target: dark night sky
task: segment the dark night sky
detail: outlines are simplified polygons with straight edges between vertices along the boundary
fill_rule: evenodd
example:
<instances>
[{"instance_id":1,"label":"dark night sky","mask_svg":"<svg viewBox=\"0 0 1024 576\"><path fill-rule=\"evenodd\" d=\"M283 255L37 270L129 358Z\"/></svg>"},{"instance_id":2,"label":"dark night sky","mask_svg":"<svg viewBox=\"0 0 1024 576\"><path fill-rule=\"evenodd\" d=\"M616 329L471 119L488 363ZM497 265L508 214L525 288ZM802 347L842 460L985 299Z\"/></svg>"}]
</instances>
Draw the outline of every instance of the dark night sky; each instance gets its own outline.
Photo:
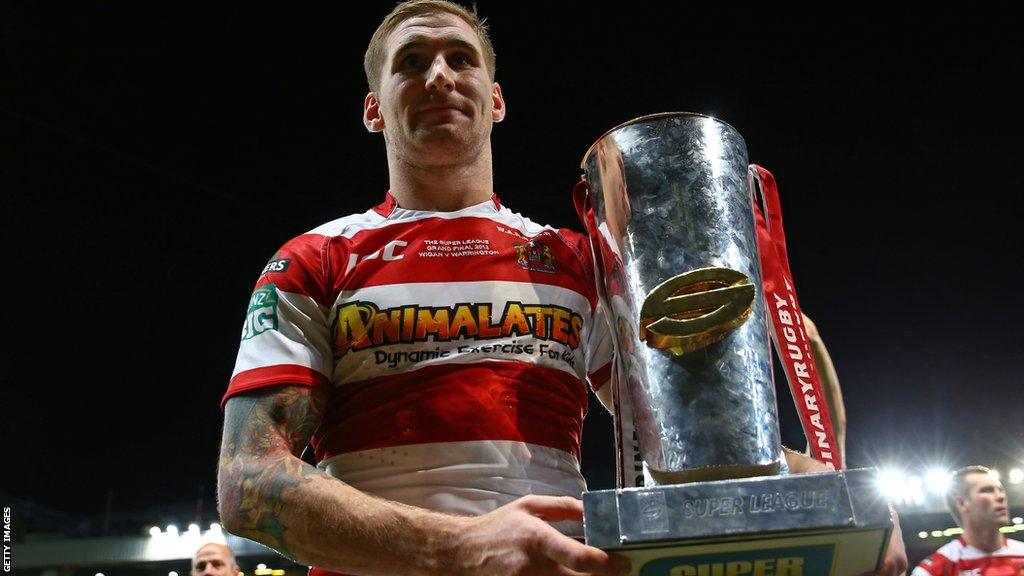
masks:
<instances>
[{"instance_id":1,"label":"dark night sky","mask_svg":"<svg viewBox=\"0 0 1024 576\"><path fill-rule=\"evenodd\" d=\"M218 402L231 372L248 295L264 264L282 242L336 216L364 210L382 199L387 183L382 139L366 133L359 118L366 89L361 66L364 45L390 3L330 10L313 7L158 3L8 8L0 19L4 68L0 104L0 173L8 277L0 425L6 463L0 491L73 513L98 514L112 490L115 510L212 495L221 420ZM832 19L631 3L629 11L598 13L589 2L534 5L480 0L480 11L490 19L509 117L494 130L495 185L505 204L539 221L578 229L569 196L582 154L606 129L643 114L681 110L713 114L735 126L747 141L750 160L771 169L779 180L793 271L802 305L819 326L843 383L850 423L848 446L850 465L1024 461L1021 387L1020 223L1024 202L1019 81L1022 73L1020 33L996 14L843 14ZM610 475L608 418L598 414L586 437L585 469L598 488ZM802 437L786 417L783 437L797 445ZM784 415L793 401L782 395Z\"/></svg>"}]
</instances>

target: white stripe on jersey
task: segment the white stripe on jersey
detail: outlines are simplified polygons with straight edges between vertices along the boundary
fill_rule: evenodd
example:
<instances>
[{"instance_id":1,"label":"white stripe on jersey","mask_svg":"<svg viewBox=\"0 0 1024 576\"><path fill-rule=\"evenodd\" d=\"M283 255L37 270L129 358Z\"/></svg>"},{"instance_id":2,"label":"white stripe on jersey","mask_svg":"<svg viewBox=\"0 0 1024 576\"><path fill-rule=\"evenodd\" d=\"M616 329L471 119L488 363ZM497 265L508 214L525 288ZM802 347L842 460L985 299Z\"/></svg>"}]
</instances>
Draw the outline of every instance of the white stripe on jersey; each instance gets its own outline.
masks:
<instances>
[{"instance_id":1,"label":"white stripe on jersey","mask_svg":"<svg viewBox=\"0 0 1024 576\"><path fill-rule=\"evenodd\" d=\"M586 487L575 457L560 450L513 441L467 441L411 445L341 454L319 463L319 467L357 489L387 499L446 513L465 515L479 515L511 502L519 497L532 494L580 498ZM582 535L582 523L566 522L555 525L566 534Z\"/></svg>"},{"instance_id":2,"label":"white stripe on jersey","mask_svg":"<svg viewBox=\"0 0 1024 576\"><path fill-rule=\"evenodd\" d=\"M329 379L334 371L333 343L326 320L329 310L305 295L280 291L275 315L277 323L276 329L266 330L251 338L242 339L232 376L249 369L279 365L300 365L319 372ZM296 318L302 318L301 326L295 323ZM309 322L308 318L318 318L317 322ZM275 340L274 344L266 343Z\"/></svg>"},{"instance_id":3,"label":"white stripe on jersey","mask_svg":"<svg viewBox=\"0 0 1024 576\"><path fill-rule=\"evenodd\" d=\"M553 304L578 311L590 311L589 300L583 295L571 289L539 283L487 280L481 281L434 282L383 285L366 287L343 292L337 302L350 302L356 300L371 301L381 308L386 308L411 304L426 306L449 306L456 302L504 304L508 301L536 304ZM492 302L497 293L505 297L505 302Z\"/></svg>"},{"instance_id":4,"label":"white stripe on jersey","mask_svg":"<svg viewBox=\"0 0 1024 576\"><path fill-rule=\"evenodd\" d=\"M937 550L938 553L955 562L962 560L968 560L992 557L1015 557L1024 556L1024 542L1007 538L1005 546L991 553L988 553L969 545L965 545L958 537Z\"/></svg>"},{"instance_id":5,"label":"white stripe on jersey","mask_svg":"<svg viewBox=\"0 0 1024 576\"><path fill-rule=\"evenodd\" d=\"M336 236L351 238L360 231L368 229L376 229L397 224L405 224L429 218L437 218L449 220L465 217L483 217L512 228L528 237L536 236L544 231L556 231L550 226L537 224L528 218L503 206L498 210L494 209L492 200L452 212L437 212L410 210L396 207L391 215L386 219L372 209L361 214L346 216L321 225L308 232L327 236Z\"/></svg>"}]
</instances>

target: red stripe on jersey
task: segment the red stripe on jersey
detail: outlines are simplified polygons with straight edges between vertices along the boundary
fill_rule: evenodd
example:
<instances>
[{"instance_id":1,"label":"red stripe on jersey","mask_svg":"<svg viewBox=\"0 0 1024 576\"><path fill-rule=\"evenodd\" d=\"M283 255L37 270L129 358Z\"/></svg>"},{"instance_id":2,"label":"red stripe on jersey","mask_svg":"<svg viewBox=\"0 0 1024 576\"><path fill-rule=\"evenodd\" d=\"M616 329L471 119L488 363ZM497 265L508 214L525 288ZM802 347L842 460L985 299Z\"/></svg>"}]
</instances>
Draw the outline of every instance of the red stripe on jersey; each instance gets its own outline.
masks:
<instances>
[{"instance_id":1,"label":"red stripe on jersey","mask_svg":"<svg viewBox=\"0 0 1024 576\"><path fill-rule=\"evenodd\" d=\"M408 372L337 387L327 406L321 431L312 442L319 462L338 454L371 449L425 443L488 440L520 441L558 449L579 457L582 426L587 403L586 391L579 379L561 370L543 368L518 362L491 361L470 365L463 364L431 366Z\"/></svg>"},{"instance_id":2,"label":"red stripe on jersey","mask_svg":"<svg viewBox=\"0 0 1024 576\"><path fill-rule=\"evenodd\" d=\"M235 375L231 380L227 391L222 398L221 407L223 408L230 397L258 388L277 385L324 386L329 385L329 380L322 374L307 367L296 365L275 365L242 371Z\"/></svg>"},{"instance_id":3,"label":"red stripe on jersey","mask_svg":"<svg viewBox=\"0 0 1024 576\"><path fill-rule=\"evenodd\" d=\"M610 362L597 370L589 374L588 379L590 381L592 389L596 392L602 388L610 380L611 376L612 363Z\"/></svg>"},{"instance_id":4,"label":"red stripe on jersey","mask_svg":"<svg viewBox=\"0 0 1024 576\"><path fill-rule=\"evenodd\" d=\"M586 296L594 305L593 275L589 265L589 248L585 237L569 230L555 231L549 230L535 236L527 237L496 220L480 217L464 217L453 219L432 217L414 221L359 231L350 238L343 238L331 254L332 266L342 266L335 275L337 283L331 287L334 293L363 287L422 282L452 282L497 281L529 282L563 287ZM553 271L542 270L543 265L529 259L531 241L544 243L550 250L553 261ZM482 240L478 243L458 244L468 240Z\"/></svg>"},{"instance_id":5,"label":"red stripe on jersey","mask_svg":"<svg viewBox=\"0 0 1024 576\"><path fill-rule=\"evenodd\" d=\"M289 259L288 266L282 271L268 271L261 275L256 284L256 288L273 283L280 290L306 295L325 307L333 306L333 295L328 292L326 278L331 271L331 262L326 258L333 253L332 247L337 244L334 238L316 234L305 234L288 241L275 255L274 260Z\"/></svg>"}]
</instances>

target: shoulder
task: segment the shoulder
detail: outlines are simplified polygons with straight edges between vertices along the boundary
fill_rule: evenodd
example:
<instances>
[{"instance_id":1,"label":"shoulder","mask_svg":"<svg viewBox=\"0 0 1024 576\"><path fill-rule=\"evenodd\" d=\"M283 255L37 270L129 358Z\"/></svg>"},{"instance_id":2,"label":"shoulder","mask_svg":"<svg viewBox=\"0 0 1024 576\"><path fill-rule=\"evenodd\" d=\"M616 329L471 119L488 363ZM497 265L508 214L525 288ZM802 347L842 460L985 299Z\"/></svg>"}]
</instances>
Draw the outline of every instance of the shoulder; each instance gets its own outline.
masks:
<instances>
[{"instance_id":1,"label":"shoulder","mask_svg":"<svg viewBox=\"0 0 1024 576\"><path fill-rule=\"evenodd\" d=\"M1007 538L1006 543L1006 549L1010 554L1015 555L1024 556L1024 542L1018 540Z\"/></svg>"},{"instance_id":2,"label":"shoulder","mask_svg":"<svg viewBox=\"0 0 1024 576\"><path fill-rule=\"evenodd\" d=\"M550 225L538 223L530 218L503 205L495 216L495 220L512 228L529 239L540 239L537 237L544 237L556 239L580 255L589 253L589 240L585 234L568 228L556 228Z\"/></svg>"},{"instance_id":3,"label":"shoulder","mask_svg":"<svg viewBox=\"0 0 1024 576\"><path fill-rule=\"evenodd\" d=\"M300 237L305 236L336 237L343 237L350 238L360 231L375 228L386 225L387 219L374 209L370 209L365 212L341 217L319 225Z\"/></svg>"},{"instance_id":4,"label":"shoulder","mask_svg":"<svg viewBox=\"0 0 1024 576\"><path fill-rule=\"evenodd\" d=\"M954 574L955 564L962 554L963 546L958 540L954 540L941 547L934 553L922 560L911 573L911 576L942 576Z\"/></svg>"}]
</instances>

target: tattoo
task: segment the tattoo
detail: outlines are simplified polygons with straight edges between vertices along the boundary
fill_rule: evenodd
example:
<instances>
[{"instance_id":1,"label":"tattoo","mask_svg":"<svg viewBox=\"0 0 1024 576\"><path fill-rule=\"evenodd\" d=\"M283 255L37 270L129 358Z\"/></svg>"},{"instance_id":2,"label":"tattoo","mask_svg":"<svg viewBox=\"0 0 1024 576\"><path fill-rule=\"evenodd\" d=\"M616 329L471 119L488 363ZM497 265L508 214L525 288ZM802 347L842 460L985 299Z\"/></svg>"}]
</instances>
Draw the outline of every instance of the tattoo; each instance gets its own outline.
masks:
<instances>
[{"instance_id":1,"label":"tattoo","mask_svg":"<svg viewBox=\"0 0 1024 576\"><path fill-rule=\"evenodd\" d=\"M233 397L227 402L219 468L219 506L222 517L231 517L233 530L236 534L265 544L294 560L286 544L285 501L289 490L326 474L303 462L298 456L311 438L322 418L326 394L323 390L300 386L287 386Z\"/></svg>"}]
</instances>

